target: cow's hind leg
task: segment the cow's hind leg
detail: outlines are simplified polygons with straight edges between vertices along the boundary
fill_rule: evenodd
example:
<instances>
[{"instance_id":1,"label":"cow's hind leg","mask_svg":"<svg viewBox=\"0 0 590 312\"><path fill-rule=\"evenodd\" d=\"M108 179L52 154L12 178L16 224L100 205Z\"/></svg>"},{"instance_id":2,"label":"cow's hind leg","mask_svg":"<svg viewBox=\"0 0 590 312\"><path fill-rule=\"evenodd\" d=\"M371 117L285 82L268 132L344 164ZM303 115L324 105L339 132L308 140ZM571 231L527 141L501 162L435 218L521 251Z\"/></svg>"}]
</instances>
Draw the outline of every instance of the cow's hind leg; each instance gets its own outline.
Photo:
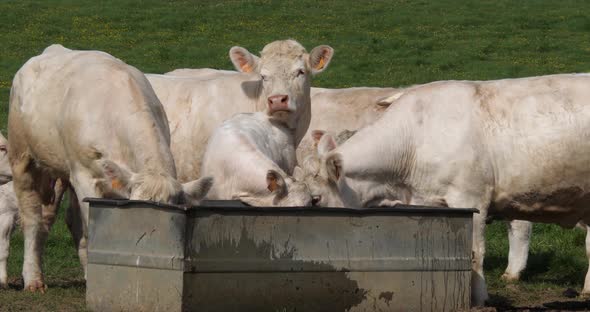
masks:
<instances>
[{"instance_id":1,"label":"cow's hind leg","mask_svg":"<svg viewBox=\"0 0 590 312\"><path fill-rule=\"evenodd\" d=\"M13 161L12 165L14 185L14 189L18 200L20 219L24 237L24 247L23 276L25 289L33 292L38 291L44 292L46 288L43 278L42 267L42 257L45 241L47 237L47 232L43 224L42 210L43 198L48 192L43 192L43 183L48 181L36 167L32 160L26 157Z\"/></svg>"},{"instance_id":2,"label":"cow's hind leg","mask_svg":"<svg viewBox=\"0 0 590 312\"><path fill-rule=\"evenodd\" d=\"M503 280L508 281L518 281L520 277L521 272L525 269L528 258L530 238L532 227L532 223L528 221L518 220L514 220L506 224L508 228L509 248L508 265L502 277Z\"/></svg>"}]
</instances>

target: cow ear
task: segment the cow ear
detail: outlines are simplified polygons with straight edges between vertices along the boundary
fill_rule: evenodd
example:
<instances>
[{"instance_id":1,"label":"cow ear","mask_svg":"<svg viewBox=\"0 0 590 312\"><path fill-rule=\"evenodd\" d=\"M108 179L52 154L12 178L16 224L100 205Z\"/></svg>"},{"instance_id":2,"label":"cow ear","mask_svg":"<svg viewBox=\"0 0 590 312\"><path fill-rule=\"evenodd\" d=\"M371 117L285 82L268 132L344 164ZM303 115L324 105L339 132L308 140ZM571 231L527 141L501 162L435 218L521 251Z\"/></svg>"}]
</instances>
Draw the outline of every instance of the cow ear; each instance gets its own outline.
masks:
<instances>
[{"instance_id":1,"label":"cow ear","mask_svg":"<svg viewBox=\"0 0 590 312\"><path fill-rule=\"evenodd\" d=\"M229 55L232 62L237 70L244 73L248 73L252 72L256 69L258 65L259 59L258 57L252 54L244 48L235 46L230 49Z\"/></svg>"},{"instance_id":2,"label":"cow ear","mask_svg":"<svg viewBox=\"0 0 590 312\"><path fill-rule=\"evenodd\" d=\"M328 66L332 58L335 50L331 47L326 45L321 45L314 48L309 55L309 64L313 75L317 74L325 70Z\"/></svg>"},{"instance_id":3,"label":"cow ear","mask_svg":"<svg viewBox=\"0 0 590 312\"><path fill-rule=\"evenodd\" d=\"M376 104L379 106L383 107L387 107L389 106L398 99L404 94L403 90L402 92L398 92L386 97L381 98L377 100Z\"/></svg>"},{"instance_id":4,"label":"cow ear","mask_svg":"<svg viewBox=\"0 0 590 312\"><path fill-rule=\"evenodd\" d=\"M247 205L250 206L258 207L262 207L270 205L268 198L264 197L256 196L252 196L251 194L244 192L240 193L232 196L232 200L238 200Z\"/></svg>"},{"instance_id":5,"label":"cow ear","mask_svg":"<svg viewBox=\"0 0 590 312\"><path fill-rule=\"evenodd\" d=\"M329 134L324 134L319 141L317 148L318 155L323 155L333 150L337 147L337 144L333 136Z\"/></svg>"},{"instance_id":6,"label":"cow ear","mask_svg":"<svg viewBox=\"0 0 590 312\"><path fill-rule=\"evenodd\" d=\"M319 142L322 137L326 132L323 130L313 130L311 133L312 138L314 143L314 147L317 147Z\"/></svg>"},{"instance_id":7,"label":"cow ear","mask_svg":"<svg viewBox=\"0 0 590 312\"><path fill-rule=\"evenodd\" d=\"M269 169L266 176L267 188L270 192L279 196L283 196L287 193L285 180L284 179L281 174L276 171L271 169L270 171Z\"/></svg>"},{"instance_id":8,"label":"cow ear","mask_svg":"<svg viewBox=\"0 0 590 312\"><path fill-rule=\"evenodd\" d=\"M293 178L297 181L303 181L304 177L304 172L302 168L296 165L293 171Z\"/></svg>"},{"instance_id":9,"label":"cow ear","mask_svg":"<svg viewBox=\"0 0 590 312\"><path fill-rule=\"evenodd\" d=\"M130 194L130 182L133 178L133 173L110 160L104 159L98 160L98 165L104 177L103 179L97 179L95 185L98 193L107 198L129 198Z\"/></svg>"},{"instance_id":10,"label":"cow ear","mask_svg":"<svg viewBox=\"0 0 590 312\"><path fill-rule=\"evenodd\" d=\"M325 158L324 163L328 176L328 178L334 182L337 182L340 178L342 174L342 162L341 155L337 153L332 153L332 154Z\"/></svg>"},{"instance_id":11,"label":"cow ear","mask_svg":"<svg viewBox=\"0 0 590 312\"><path fill-rule=\"evenodd\" d=\"M199 204L199 201L203 199L207 194L211 188L213 184L213 177L204 177L199 179L182 184L183 192L185 197L183 202L193 205Z\"/></svg>"},{"instance_id":12,"label":"cow ear","mask_svg":"<svg viewBox=\"0 0 590 312\"><path fill-rule=\"evenodd\" d=\"M110 184L110 186L113 190L118 191L128 190L130 185L133 174L132 172L120 166L114 162L110 160L106 159L102 159L98 161L98 162L104 176Z\"/></svg>"}]
</instances>

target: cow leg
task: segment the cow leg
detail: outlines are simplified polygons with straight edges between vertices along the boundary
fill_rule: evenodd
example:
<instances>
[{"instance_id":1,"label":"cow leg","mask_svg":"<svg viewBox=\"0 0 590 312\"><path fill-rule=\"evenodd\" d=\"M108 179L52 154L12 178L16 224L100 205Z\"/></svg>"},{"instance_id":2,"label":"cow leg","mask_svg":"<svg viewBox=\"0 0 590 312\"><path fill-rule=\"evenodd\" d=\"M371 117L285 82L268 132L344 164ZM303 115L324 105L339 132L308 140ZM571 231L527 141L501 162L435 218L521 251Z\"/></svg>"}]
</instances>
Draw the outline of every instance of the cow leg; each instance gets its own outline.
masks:
<instances>
[{"instance_id":1,"label":"cow leg","mask_svg":"<svg viewBox=\"0 0 590 312\"><path fill-rule=\"evenodd\" d=\"M8 212L0 214L0 288L7 288L8 284L7 279L7 262L9 255L10 240L14 227L16 220L16 213Z\"/></svg>"},{"instance_id":2,"label":"cow leg","mask_svg":"<svg viewBox=\"0 0 590 312\"><path fill-rule=\"evenodd\" d=\"M583 296L590 296L590 226L586 225L585 227L587 232L586 235L586 243L585 241L586 254L589 261L589 266L585 279L584 286L582 292Z\"/></svg>"},{"instance_id":3,"label":"cow leg","mask_svg":"<svg viewBox=\"0 0 590 312\"><path fill-rule=\"evenodd\" d=\"M42 212L43 196L46 192L42 192L43 184L49 182L30 160L26 156L20 159L16 159L12 165L14 184L14 188L18 201L21 224L24 236L24 257L22 274L24 281L25 290L45 292L46 286L43 281L42 264L42 256L47 233L43 224Z\"/></svg>"},{"instance_id":4,"label":"cow leg","mask_svg":"<svg viewBox=\"0 0 590 312\"><path fill-rule=\"evenodd\" d=\"M74 176L75 182L72 183L74 187L77 199L78 209L74 206L72 210L73 213L78 212L79 215L72 218L73 227L77 233L82 232L76 235L75 239L78 243L78 254L85 271L85 277L86 279L87 256L87 242L88 232L87 232L89 205L81 200L85 198L90 197L100 197L96 191L94 181L90 174L85 174L81 173ZM75 225L77 221L78 225Z\"/></svg>"},{"instance_id":5,"label":"cow leg","mask_svg":"<svg viewBox=\"0 0 590 312\"><path fill-rule=\"evenodd\" d=\"M514 220L506 224L508 228L509 248L508 265L502 277L503 280L508 281L518 281L520 277L521 272L525 269L528 257L530 238L532 227L532 223L528 221L518 220Z\"/></svg>"},{"instance_id":6,"label":"cow leg","mask_svg":"<svg viewBox=\"0 0 590 312\"><path fill-rule=\"evenodd\" d=\"M471 300L471 306L484 306L488 296L483 267L485 254L485 233L486 221L492 190L488 189L485 193L470 192L464 191L470 189L468 187L459 188L449 191L445 199L449 207L473 207L479 210L479 213L473 213L472 251Z\"/></svg>"},{"instance_id":7,"label":"cow leg","mask_svg":"<svg viewBox=\"0 0 590 312\"><path fill-rule=\"evenodd\" d=\"M486 212L480 209L480 214L473 214L473 244L472 275L472 279L471 283L472 287L472 294L471 296L472 306L484 306L485 302L488 298L487 286L486 285L483 267L485 254L485 238L486 216Z\"/></svg>"},{"instance_id":8,"label":"cow leg","mask_svg":"<svg viewBox=\"0 0 590 312\"><path fill-rule=\"evenodd\" d=\"M84 235L83 223L83 219L81 218L80 207L78 200L78 198L73 190L70 187L69 192L69 206L66 212L66 223L72 235L73 240L76 248L78 252L79 259L84 271L86 278L87 260L87 244L86 239Z\"/></svg>"}]
</instances>

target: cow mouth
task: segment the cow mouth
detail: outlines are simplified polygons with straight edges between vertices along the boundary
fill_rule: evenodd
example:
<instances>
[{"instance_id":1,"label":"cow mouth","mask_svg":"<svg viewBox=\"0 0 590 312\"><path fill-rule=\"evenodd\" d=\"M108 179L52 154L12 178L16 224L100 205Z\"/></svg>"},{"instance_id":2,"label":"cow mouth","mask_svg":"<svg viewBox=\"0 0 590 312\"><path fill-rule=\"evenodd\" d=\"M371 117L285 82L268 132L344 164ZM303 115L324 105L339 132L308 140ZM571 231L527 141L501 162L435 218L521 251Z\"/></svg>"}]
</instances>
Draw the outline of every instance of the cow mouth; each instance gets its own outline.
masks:
<instances>
[{"instance_id":1,"label":"cow mouth","mask_svg":"<svg viewBox=\"0 0 590 312\"><path fill-rule=\"evenodd\" d=\"M294 112L289 109L275 109L277 110L272 110L268 113L271 115L272 115L279 112L291 113Z\"/></svg>"}]
</instances>

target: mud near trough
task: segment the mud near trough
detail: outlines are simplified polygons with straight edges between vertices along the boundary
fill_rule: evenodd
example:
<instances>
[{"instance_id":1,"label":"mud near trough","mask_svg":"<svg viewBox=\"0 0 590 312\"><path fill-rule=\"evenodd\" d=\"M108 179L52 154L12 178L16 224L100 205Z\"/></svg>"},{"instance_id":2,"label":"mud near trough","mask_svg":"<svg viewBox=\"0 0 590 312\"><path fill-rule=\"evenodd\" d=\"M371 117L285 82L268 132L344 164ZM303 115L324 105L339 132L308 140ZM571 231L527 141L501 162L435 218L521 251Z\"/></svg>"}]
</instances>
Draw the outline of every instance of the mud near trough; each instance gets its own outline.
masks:
<instances>
[{"instance_id":1,"label":"mud near trough","mask_svg":"<svg viewBox=\"0 0 590 312\"><path fill-rule=\"evenodd\" d=\"M531 290L514 283L501 289L490 289L490 298L487 303L487 307L474 308L470 309L471 312L491 312L516 311L520 312L537 311L590 311L590 297L586 296L577 296L573 298L568 298L567 288L552 288Z\"/></svg>"}]
</instances>

